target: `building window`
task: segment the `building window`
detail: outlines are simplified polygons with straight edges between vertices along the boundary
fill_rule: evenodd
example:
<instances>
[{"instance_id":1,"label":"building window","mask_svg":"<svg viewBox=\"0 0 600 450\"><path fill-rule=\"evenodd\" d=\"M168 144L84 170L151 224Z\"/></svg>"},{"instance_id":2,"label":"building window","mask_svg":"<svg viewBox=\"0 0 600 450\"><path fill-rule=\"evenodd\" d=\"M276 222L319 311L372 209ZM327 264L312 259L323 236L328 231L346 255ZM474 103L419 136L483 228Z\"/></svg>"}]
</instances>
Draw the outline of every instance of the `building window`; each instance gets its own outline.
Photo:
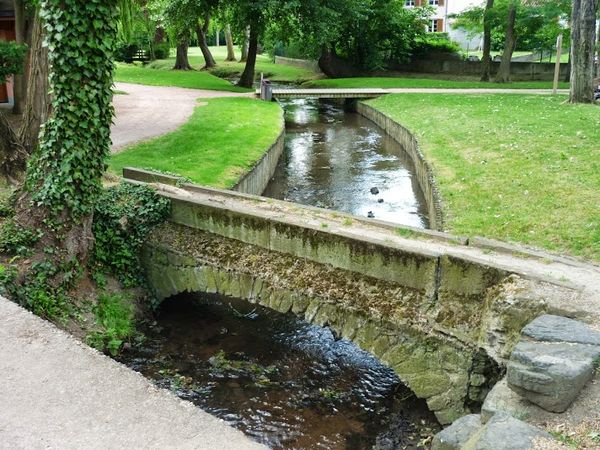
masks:
<instances>
[{"instance_id":1,"label":"building window","mask_svg":"<svg viewBox=\"0 0 600 450\"><path fill-rule=\"evenodd\" d=\"M415 5L415 0L405 0L405 6L408 7L414 7Z\"/></svg>"},{"instance_id":2,"label":"building window","mask_svg":"<svg viewBox=\"0 0 600 450\"><path fill-rule=\"evenodd\" d=\"M440 26L440 24L441 20L437 19L432 19L434 20L430 20L427 28L428 30L428 32L437 32L441 31Z\"/></svg>"},{"instance_id":3,"label":"building window","mask_svg":"<svg viewBox=\"0 0 600 450\"><path fill-rule=\"evenodd\" d=\"M439 0L429 0L429 5L434 6L439 6L440 2Z\"/></svg>"}]
</instances>

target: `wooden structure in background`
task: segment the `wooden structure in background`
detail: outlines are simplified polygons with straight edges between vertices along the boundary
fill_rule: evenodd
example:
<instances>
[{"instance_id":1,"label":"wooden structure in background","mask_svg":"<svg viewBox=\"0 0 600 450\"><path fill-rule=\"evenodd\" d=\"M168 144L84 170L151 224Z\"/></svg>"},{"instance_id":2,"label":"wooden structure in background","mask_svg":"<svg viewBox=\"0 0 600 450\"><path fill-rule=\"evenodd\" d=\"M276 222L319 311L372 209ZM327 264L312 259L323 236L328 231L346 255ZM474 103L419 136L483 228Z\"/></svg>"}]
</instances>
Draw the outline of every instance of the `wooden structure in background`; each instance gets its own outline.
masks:
<instances>
[{"instance_id":1,"label":"wooden structure in background","mask_svg":"<svg viewBox=\"0 0 600 450\"><path fill-rule=\"evenodd\" d=\"M15 18L12 0L0 0L0 40L11 41L15 40ZM13 95L12 82L10 81L6 84L0 84L0 103L5 103L9 101Z\"/></svg>"}]
</instances>

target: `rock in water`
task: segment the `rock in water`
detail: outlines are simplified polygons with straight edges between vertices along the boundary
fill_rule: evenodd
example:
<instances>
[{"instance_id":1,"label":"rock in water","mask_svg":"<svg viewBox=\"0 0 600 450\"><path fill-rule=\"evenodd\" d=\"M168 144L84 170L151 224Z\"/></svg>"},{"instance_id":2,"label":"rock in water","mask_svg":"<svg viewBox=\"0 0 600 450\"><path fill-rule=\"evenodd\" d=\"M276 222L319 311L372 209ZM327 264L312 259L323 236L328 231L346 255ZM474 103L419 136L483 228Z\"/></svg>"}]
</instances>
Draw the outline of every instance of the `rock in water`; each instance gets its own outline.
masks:
<instances>
[{"instance_id":1,"label":"rock in water","mask_svg":"<svg viewBox=\"0 0 600 450\"><path fill-rule=\"evenodd\" d=\"M384 203L384 200L380 198L379 200L378 198L378 203Z\"/></svg>"},{"instance_id":2,"label":"rock in water","mask_svg":"<svg viewBox=\"0 0 600 450\"><path fill-rule=\"evenodd\" d=\"M370 190L371 194L375 195L379 194L380 191L379 190L377 187L372 187Z\"/></svg>"},{"instance_id":3,"label":"rock in water","mask_svg":"<svg viewBox=\"0 0 600 450\"><path fill-rule=\"evenodd\" d=\"M368 214L368 218L375 218L375 216L373 212L371 211L369 211Z\"/></svg>"},{"instance_id":4,"label":"rock in water","mask_svg":"<svg viewBox=\"0 0 600 450\"><path fill-rule=\"evenodd\" d=\"M448 427L437 434L435 436L432 442L431 450L460 450L466 443L482 426L480 415L472 414L463 417L455 421Z\"/></svg>"}]
</instances>

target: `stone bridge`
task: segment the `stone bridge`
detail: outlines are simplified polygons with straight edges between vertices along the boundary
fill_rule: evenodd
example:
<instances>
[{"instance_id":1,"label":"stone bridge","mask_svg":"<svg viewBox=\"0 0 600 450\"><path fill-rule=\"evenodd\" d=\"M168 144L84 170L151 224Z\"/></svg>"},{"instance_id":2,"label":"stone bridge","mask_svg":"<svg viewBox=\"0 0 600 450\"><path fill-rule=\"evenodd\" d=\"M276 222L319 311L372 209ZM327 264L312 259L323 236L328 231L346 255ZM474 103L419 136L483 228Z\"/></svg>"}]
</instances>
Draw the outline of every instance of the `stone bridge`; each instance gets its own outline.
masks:
<instances>
[{"instance_id":1,"label":"stone bridge","mask_svg":"<svg viewBox=\"0 0 600 450\"><path fill-rule=\"evenodd\" d=\"M406 228L336 212L248 195L179 183L172 177L127 169L124 175L130 182L153 182L160 193L173 201L171 219L150 237L143 250L143 261L149 280L159 300L184 292L216 293L239 298L285 313L291 312L312 323L330 327L337 335L349 339L393 368L403 382L420 398L425 400L442 424L450 423L481 403L489 390L502 374L504 366L525 325L544 312L589 320L587 300L598 292L587 289L598 282L598 267L480 239L465 239L438 232Z\"/></svg>"}]
</instances>

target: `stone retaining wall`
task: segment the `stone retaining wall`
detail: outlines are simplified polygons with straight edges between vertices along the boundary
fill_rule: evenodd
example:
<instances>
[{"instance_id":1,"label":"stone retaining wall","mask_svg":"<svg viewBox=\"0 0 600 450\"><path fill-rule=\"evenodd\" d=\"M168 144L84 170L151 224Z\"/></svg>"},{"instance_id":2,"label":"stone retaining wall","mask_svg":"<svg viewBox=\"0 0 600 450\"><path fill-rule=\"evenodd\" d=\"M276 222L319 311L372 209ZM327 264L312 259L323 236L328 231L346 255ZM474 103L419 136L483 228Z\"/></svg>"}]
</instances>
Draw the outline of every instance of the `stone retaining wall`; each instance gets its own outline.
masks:
<instances>
[{"instance_id":1,"label":"stone retaining wall","mask_svg":"<svg viewBox=\"0 0 600 450\"><path fill-rule=\"evenodd\" d=\"M399 64L392 67L393 70L404 72L437 74L460 75L479 76L481 73L481 62L477 61L451 60L435 60L421 60L413 61L409 64ZM517 62L512 62L510 67L512 80L538 80L549 81L553 80L555 67L555 63ZM560 79L564 80L568 73L569 69L568 64L562 63L560 70ZM491 75L495 75L501 63L495 61L491 63Z\"/></svg>"},{"instance_id":2,"label":"stone retaining wall","mask_svg":"<svg viewBox=\"0 0 600 450\"><path fill-rule=\"evenodd\" d=\"M275 172L277 165L285 146L285 126L282 120L282 131L273 145L267 150L263 156L248 173L241 178L232 189L233 191L255 195L261 195L264 191Z\"/></svg>"},{"instance_id":3,"label":"stone retaining wall","mask_svg":"<svg viewBox=\"0 0 600 450\"><path fill-rule=\"evenodd\" d=\"M360 102L357 105L357 112L375 123L385 131L389 136L402 145L414 163L418 183L425 197L429 213L430 227L439 231L443 231L443 212L441 198L430 166L420 149L418 141L410 131L386 115L367 104Z\"/></svg>"}]
</instances>

